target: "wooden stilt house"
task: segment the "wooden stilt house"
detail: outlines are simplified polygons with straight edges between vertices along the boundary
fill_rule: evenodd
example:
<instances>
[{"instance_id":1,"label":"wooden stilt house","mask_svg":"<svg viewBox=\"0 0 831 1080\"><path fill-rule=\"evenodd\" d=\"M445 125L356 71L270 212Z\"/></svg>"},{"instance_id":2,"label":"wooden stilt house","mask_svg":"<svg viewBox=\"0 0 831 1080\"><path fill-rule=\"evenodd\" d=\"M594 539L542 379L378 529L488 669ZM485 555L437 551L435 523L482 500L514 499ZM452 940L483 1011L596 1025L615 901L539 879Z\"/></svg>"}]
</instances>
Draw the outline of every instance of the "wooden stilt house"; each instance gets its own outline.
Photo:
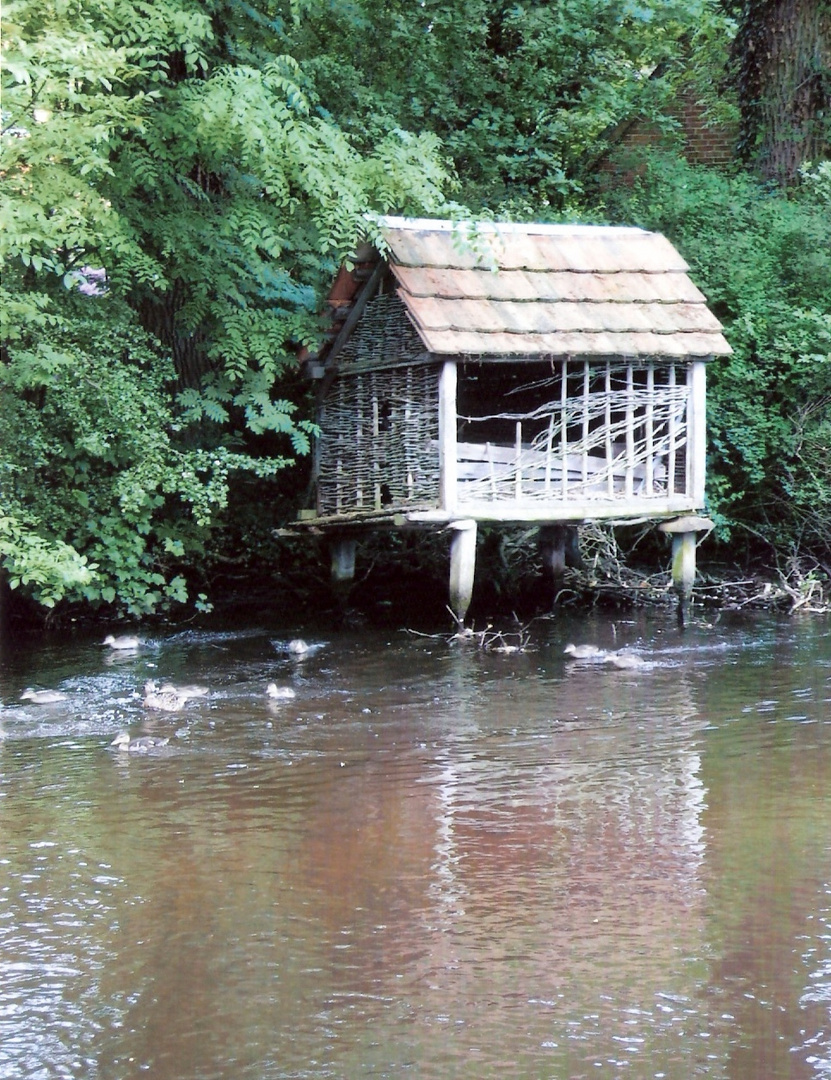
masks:
<instances>
[{"instance_id":1,"label":"wooden stilt house","mask_svg":"<svg viewBox=\"0 0 831 1080\"><path fill-rule=\"evenodd\" d=\"M458 616L463 618L472 588L476 522L576 525L587 520L681 520L680 535L695 535L694 515L704 503L706 362L731 351L680 255L663 236L640 229L601 226L470 223L388 217L379 221L385 251L362 250L351 270L343 267L330 296L337 331L306 368L319 381L317 441L314 474L316 506L303 520L332 534L334 577L349 578L358 531L372 526L449 527L455 536L451 549L451 601Z\"/></svg>"}]
</instances>

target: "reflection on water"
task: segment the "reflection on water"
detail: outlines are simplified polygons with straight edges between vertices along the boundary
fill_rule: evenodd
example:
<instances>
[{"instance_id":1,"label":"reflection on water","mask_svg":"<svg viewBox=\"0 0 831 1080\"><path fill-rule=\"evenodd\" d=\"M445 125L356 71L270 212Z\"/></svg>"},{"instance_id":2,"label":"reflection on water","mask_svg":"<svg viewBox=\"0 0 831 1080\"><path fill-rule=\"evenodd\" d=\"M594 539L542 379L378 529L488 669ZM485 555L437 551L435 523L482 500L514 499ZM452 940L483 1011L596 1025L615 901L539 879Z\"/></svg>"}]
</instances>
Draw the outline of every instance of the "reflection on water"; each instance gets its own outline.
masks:
<instances>
[{"instance_id":1,"label":"reflection on water","mask_svg":"<svg viewBox=\"0 0 831 1080\"><path fill-rule=\"evenodd\" d=\"M204 1080L417 1075L421 1077L721 1077L737 1080L831 1077L831 639L827 623L765 620L678 631L658 620L571 623L564 619L535 623L531 652L498 656L447 639L371 633L306 638L313 649L298 657L276 631L174 633L119 656L89 641L41 642L5 656L0 671L0 1074L5 1078ZM144 708L140 690L148 680L208 683L212 693L169 715ZM647 664L634 672L566 660L566 641L636 646ZM108 743L124 730L170 737L169 745L147 755L116 754ZM62 690L67 700L45 706L19 700L26 686ZM294 700L272 701L264 691L271 680L295 690Z\"/></svg>"}]
</instances>

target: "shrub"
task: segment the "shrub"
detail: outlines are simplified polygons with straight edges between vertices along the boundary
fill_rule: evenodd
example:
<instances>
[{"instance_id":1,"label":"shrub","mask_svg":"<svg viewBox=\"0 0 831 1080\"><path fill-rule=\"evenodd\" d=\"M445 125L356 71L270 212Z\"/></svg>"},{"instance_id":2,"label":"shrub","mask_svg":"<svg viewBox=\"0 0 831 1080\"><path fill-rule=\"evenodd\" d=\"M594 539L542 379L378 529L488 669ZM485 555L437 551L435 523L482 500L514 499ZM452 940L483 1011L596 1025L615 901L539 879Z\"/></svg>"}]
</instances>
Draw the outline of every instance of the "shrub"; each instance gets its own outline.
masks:
<instances>
[{"instance_id":1,"label":"shrub","mask_svg":"<svg viewBox=\"0 0 831 1080\"><path fill-rule=\"evenodd\" d=\"M613 218L663 232L676 244L723 326L734 353L709 367L708 414L709 444L708 498L723 539L741 529L770 543L783 555L806 549L825 560L831 550L831 460L828 435L831 422L831 164L807 171L802 187L788 195L745 174L732 175L691 165L672 155L656 154L648 158L645 171L630 189L620 189L608 198L607 208Z\"/></svg>"}]
</instances>

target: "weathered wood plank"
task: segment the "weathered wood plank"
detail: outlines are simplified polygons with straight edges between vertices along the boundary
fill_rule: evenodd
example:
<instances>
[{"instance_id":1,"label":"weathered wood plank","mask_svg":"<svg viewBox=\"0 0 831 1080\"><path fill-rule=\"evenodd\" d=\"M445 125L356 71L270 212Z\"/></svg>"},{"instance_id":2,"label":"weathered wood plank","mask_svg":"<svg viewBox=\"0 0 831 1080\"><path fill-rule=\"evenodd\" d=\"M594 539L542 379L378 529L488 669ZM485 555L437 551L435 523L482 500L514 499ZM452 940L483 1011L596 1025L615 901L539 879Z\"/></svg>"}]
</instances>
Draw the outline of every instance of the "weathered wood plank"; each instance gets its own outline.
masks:
<instances>
[{"instance_id":1,"label":"weathered wood plank","mask_svg":"<svg viewBox=\"0 0 831 1080\"><path fill-rule=\"evenodd\" d=\"M689 401L688 406L687 458L688 464L688 491L698 506L704 506L706 463L706 364L702 361L692 363L688 372Z\"/></svg>"},{"instance_id":2,"label":"weathered wood plank","mask_svg":"<svg viewBox=\"0 0 831 1080\"><path fill-rule=\"evenodd\" d=\"M457 364L450 359L443 364L439 378L438 423L439 462L440 474L440 502L442 507L451 513L455 511L457 500L457 419Z\"/></svg>"}]
</instances>

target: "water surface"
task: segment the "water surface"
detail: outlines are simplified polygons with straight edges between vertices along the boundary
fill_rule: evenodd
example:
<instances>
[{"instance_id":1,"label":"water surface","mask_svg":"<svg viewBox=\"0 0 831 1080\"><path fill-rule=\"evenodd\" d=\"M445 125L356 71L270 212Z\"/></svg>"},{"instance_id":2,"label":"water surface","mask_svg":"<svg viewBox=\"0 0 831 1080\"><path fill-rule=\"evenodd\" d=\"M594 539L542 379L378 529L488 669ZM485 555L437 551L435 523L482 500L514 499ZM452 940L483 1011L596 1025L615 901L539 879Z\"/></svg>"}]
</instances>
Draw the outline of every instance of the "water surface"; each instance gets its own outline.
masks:
<instances>
[{"instance_id":1,"label":"water surface","mask_svg":"<svg viewBox=\"0 0 831 1080\"><path fill-rule=\"evenodd\" d=\"M307 634L313 650L301 661L286 653L288 633L261 627L151 634L138 652L116 655L89 638L42 639L6 653L0 668L0 1075L7 1079L271 1080L332 1077L725 1078L831 1078L831 630L826 620L734 619L677 631L670 619L635 616L614 621L550 619L533 624L529 652L504 654L404 631ZM206 682L212 693L176 714L150 713L140 699L146 678ZM646 664L633 672L567 660L562 649L571 640L635 648ZM147 755L118 755L108 744L123 729L169 736L168 746ZM43 707L18 700L26 686L61 689L67 701ZM269 680L295 689L294 700L274 703L264 695Z\"/></svg>"}]
</instances>

